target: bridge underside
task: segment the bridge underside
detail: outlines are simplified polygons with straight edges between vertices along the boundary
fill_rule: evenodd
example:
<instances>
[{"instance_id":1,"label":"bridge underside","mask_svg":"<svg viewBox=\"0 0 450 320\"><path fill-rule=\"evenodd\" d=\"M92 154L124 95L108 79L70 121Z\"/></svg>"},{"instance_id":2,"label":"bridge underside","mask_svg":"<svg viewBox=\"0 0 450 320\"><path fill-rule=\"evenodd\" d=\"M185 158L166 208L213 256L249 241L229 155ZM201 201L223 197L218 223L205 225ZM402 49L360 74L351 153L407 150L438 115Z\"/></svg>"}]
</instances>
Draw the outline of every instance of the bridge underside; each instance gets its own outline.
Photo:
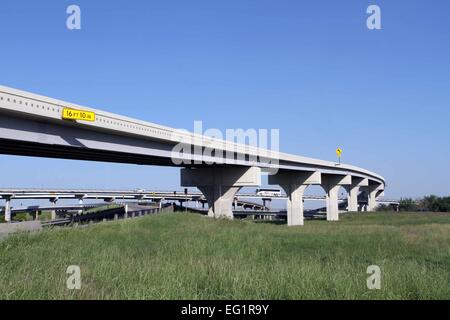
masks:
<instances>
[{"instance_id":1,"label":"bridge underside","mask_svg":"<svg viewBox=\"0 0 450 320\"><path fill-rule=\"evenodd\" d=\"M119 133L111 130L101 129L70 121L59 121L44 119L37 117L19 117L13 112L1 112L0 117L0 153L12 155L69 159L148 165L183 167L210 167L211 162L216 166L224 166L247 167L254 166L255 162L248 155L235 152L232 159L225 159L223 155L212 152L211 155L205 156L205 147L198 150L193 148L191 153L177 154L172 151L177 142L156 139L141 135ZM306 164L302 164L281 160L276 163L271 163L262 156L256 165L264 171L274 167L286 170L309 171L315 171L319 169L323 172L334 173L328 168Z\"/></svg>"},{"instance_id":2,"label":"bridge underside","mask_svg":"<svg viewBox=\"0 0 450 320\"><path fill-rule=\"evenodd\" d=\"M172 161L168 161L167 158L148 155L137 155L123 152L119 152L97 149L89 149L69 146L53 145L50 150L47 144L20 141L5 139L0 139L0 153L9 155L26 156L48 158L80 160L105 162L116 163L122 163L142 165L173 166L177 166Z\"/></svg>"},{"instance_id":3,"label":"bridge underside","mask_svg":"<svg viewBox=\"0 0 450 320\"><path fill-rule=\"evenodd\" d=\"M214 153L209 157L202 156L200 163L190 164L174 162L173 150L176 142L159 140L136 134L120 134L116 131L96 128L73 122L47 120L37 117L20 117L13 112L0 114L0 153L12 155L70 159L148 165L188 167L182 176L182 185L198 187L206 196L210 205L210 215L216 217L232 217L231 210L232 198L241 187L259 185L261 168L268 169L262 164L249 161L247 157L230 165L223 164L223 158L216 157ZM272 177L272 183L281 185L288 195L288 225L303 225L303 214L302 195L307 185L320 184L327 191L327 220L338 220L338 190L340 186L349 186L356 188L367 188L370 209L374 208L376 198L379 194L381 184L376 182L361 184L361 178L354 180L350 173L331 169L325 169L315 166L284 162L279 162L280 173ZM217 162L213 167L206 162ZM234 154L235 160L238 154Z\"/></svg>"},{"instance_id":4,"label":"bridge underside","mask_svg":"<svg viewBox=\"0 0 450 320\"><path fill-rule=\"evenodd\" d=\"M69 122L64 125L30 119L25 119L8 116L0 115L0 152L4 154L24 156L42 157L111 162L144 165L176 166L171 159L171 151L173 147L161 142L149 140L138 140L134 137L129 137L106 132L99 132L91 130L87 127L73 124Z\"/></svg>"},{"instance_id":5,"label":"bridge underside","mask_svg":"<svg viewBox=\"0 0 450 320\"><path fill-rule=\"evenodd\" d=\"M0 153L10 155L83 160L106 162L179 167L209 167L211 162L218 166L239 166L250 167L249 155L239 154L239 160L232 163L226 163L222 154L217 156L213 150L210 155L205 156L203 152L206 148L188 150L184 153L174 153L173 150L177 143L172 141L164 141L139 135L127 135L116 133L110 130L100 130L78 123L67 121L66 122L46 120L38 118L28 118L16 117L14 113L0 114ZM234 153L233 161L238 158L238 153Z\"/></svg>"}]
</instances>

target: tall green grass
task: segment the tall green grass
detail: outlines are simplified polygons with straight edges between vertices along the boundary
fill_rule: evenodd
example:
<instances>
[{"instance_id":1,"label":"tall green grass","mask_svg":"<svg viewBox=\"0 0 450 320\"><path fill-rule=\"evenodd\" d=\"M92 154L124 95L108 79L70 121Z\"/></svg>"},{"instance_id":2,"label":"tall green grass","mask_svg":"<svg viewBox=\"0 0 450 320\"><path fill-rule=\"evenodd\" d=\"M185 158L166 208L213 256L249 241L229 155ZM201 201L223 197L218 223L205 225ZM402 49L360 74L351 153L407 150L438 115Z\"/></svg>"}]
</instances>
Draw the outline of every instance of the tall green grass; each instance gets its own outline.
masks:
<instances>
[{"instance_id":1,"label":"tall green grass","mask_svg":"<svg viewBox=\"0 0 450 320\"><path fill-rule=\"evenodd\" d=\"M168 214L97 224L83 228L69 228L49 230L34 234L13 235L0 242L0 299L450 299L450 214L375 213L377 214L344 214L339 222L309 221L302 227L240 221L215 220L194 214ZM66 288L66 268L70 265L77 265L81 267L82 289L75 292ZM382 271L381 290L369 290L366 285L368 265L378 265Z\"/></svg>"}]
</instances>

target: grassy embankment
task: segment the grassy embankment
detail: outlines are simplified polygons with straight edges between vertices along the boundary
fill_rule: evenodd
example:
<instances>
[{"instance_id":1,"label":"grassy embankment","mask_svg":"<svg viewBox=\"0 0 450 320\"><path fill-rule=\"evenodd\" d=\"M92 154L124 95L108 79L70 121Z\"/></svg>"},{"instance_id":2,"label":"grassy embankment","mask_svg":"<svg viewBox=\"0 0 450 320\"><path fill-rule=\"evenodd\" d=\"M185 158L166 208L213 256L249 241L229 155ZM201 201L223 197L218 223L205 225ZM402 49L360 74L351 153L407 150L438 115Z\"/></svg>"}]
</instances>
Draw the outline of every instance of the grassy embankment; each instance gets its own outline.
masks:
<instances>
[{"instance_id":1,"label":"grassy embankment","mask_svg":"<svg viewBox=\"0 0 450 320\"><path fill-rule=\"evenodd\" d=\"M40 233L14 235L0 242L0 299L212 299L450 299L450 214L377 213L343 215L340 222L307 221L304 227L289 228L284 225L238 221L215 220L192 214L166 214L97 224L84 228L68 228L49 230ZM77 292L66 289L66 268L70 265L77 265L81 267L82 289ZM368 290L366 284L368 265L378 265L382 271L382 290Z\"/></svg>"}]
</instances>

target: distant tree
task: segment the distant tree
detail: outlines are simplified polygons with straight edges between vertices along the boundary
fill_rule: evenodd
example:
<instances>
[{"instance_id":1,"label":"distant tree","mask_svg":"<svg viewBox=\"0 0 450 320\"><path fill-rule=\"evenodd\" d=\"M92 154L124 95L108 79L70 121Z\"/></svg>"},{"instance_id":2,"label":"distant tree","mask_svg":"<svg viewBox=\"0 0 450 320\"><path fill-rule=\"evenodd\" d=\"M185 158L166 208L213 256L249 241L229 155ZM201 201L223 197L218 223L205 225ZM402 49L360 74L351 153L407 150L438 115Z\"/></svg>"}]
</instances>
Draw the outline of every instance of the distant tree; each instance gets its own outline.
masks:
<instances>
[{"instance_id":1,"label":"distant tree","mask_svg":"<svg viewBox=\"0 0 450 320\"><path fill-rule=\"evenodd\" d=\"M415 201L411 198L401 198L399 202L399 210L402 211L418 211L419 208Z\"/></svg>"},{"instance_id":2,"label":"distant tree","mask_svg":"<svg viewBox=\"0 0 450 320\"><path fill-rule=\"evenodd\" d=\"M420 200L418 206L420 211L430 211L435 212L438 208L438 197L437 197L434 195L429 195L431 196L427 196Z\"/></svg>"},{"instance_id":3,"label":"distant tree","mask_svg":"<svg viewBox=\"0 0 450 320\"><path fill-rule=\"evenodd\" d=\"M434 195L424 197L417 202L417 210L421 211L438 212L450 212L450 197L438 197Z\"/></svg>"},{"instance_id":4,"label":"distant tree","mask_svg":"<svg viewBox=\"0 0 450 320\"><path fill-rule=\"evenodd\" d=\"M377 206L376 211L391 211L393 210L391 206L386 204L381 204Z\"/></svg>"},{"instance_id":5,"label":"distant tree","mask_svg":"<svg viewBox=\"0 0 450 320\"><path fill-rule=\"evenodd\" d=\"M443 208L442 212L450 212L450 197L443 197L442 200L442 210Z\"/></svg>"}]
</instances>

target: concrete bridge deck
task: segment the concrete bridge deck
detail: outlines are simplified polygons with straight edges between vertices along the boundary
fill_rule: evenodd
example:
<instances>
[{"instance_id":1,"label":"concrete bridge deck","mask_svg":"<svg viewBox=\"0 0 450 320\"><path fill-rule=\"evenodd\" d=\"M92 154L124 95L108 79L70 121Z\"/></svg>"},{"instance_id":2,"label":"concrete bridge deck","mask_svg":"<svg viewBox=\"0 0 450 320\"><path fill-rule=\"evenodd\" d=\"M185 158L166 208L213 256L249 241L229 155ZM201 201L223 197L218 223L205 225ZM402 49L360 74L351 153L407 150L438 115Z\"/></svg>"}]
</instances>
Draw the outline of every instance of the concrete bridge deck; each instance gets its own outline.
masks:
<instances>
[{"instance_id":1,"label":"concrete bridge deck","mask_svg":"<svg viewBox=\"0 0 450 320\"><path fill-rule=\"evenodd\" d=\"M304 157L208 137L147 122L23 91L0 86L0 153L6 154L97 161L181 167L181 185L187 187L197 187L207 199L210 208L209 216L233 218L231 207L235 196L242 187L261 185L261 172L270 172L269 184L282 186L287 195L288 225L303 225L303 195L308 185L320 185L326 191L327 219L333 221L339 219L338 200L339 187L347 188L350 211L357 211L357 198L360 191L365 190L367 194L368 209L373 210L376 205L376 199L384 193L385 181L383 177L368 170L347 164L337 164L333 162ZM64 119L63 114L66 109L76 110L78 114L93 113L92 121Z\"/></svg>"}]
</instances>

